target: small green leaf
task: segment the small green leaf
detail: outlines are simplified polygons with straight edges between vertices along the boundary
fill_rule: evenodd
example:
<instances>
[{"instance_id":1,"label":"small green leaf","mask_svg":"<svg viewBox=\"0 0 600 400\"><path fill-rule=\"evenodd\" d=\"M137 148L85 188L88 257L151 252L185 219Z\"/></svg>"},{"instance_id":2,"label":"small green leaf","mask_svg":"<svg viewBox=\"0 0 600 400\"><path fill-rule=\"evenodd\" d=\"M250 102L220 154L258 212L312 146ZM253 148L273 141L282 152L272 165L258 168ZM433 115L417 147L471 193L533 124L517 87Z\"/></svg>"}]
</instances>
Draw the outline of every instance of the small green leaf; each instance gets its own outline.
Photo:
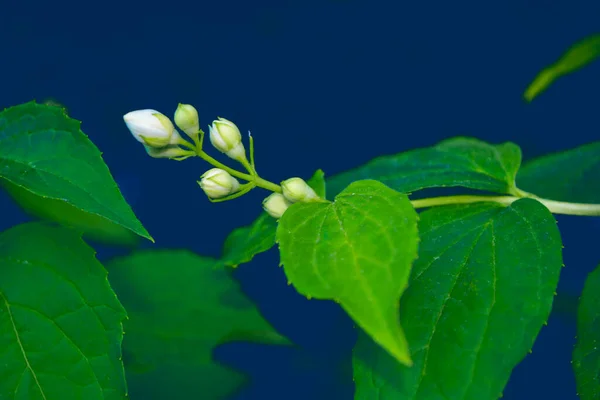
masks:
<instances>
[{"instance_id":1,"label":"small green leaf","mask_svg":"<svg viewBox=\"0 0 600 400\"><path fill-rule=\"evenodd\" d=\"M75 232L62 227L52 227L39 223L29 223L14 227L0 234L0 366L0 399L53 400L111 400L123 400L126 394L126 385L121 357L122 325L126 313L108 283L106 271L96 259L94 250L87 246Z\"/></svg>"},{"instance_id":2,"label":"small green leaf","mask_svg":"<svg viewBox=\"0 0 600 400\"><path fill-rule=\"evenodd\" d=\"M313 189L314 189L317 195L322 198L326 198L326 186L325 175L323 171L319 168L307 182L308 185Z\"/></svg>"},{"instance_id":3,"label":"small green leaf","mask_svg":"<svg viewBox=\"0 0 600 400\"><path fill-rule=\"evenodd\" d=\"M524 94L526 101L530 102L549 87L558 78L576 71L592 62L600 56L600 34L595 34L584 39L578 42L565 52L557 62L551 65L540 72L526 90Z\"/></svg>"},{"instance_id":4,"label":"small green leaf","mask_svg":"<svg viewBox=\"0 0 600 400\"><path fill-rule=\"evenodd\" d=\"M407 365L411 364L408 348L398 317L398 301L406 287L412 264L418 251L417 215L406 195L397 192L376 181L365 180L352 183L338 195L333 203L298 203L291 206L280 219L277 233L282 263L289 281L293 284L298 292L308 297L335 300L378 343L399 361Z\"/></svg>"},{"instance_id":5,"label":"small green leaf","mask_svg":"<svg viewBox=\"0 0 600 400\"><path fill-rule=\"evenodd\" d=\"M255 255L266 251L273 247L275 243L275 232L277 224L275 219L263 212L250 226L242 227L234 230L227 238L224 245L223 255L221 260L226 266L236 267L240 264L250 262ZM325 198L325 185L324 172L319 168L307 182L315 191L319 196Z\"/></svg>"},{"instance_id":6,"label":"small green leaf","mask_svg":"<svg viewBox=\"0 0 600 400\"><path fill-rule=\"evenodd\" d=\"M264 212L249 226L243 227L236 229L230 233L225 242L223 252L222 261L226 266L236 267L240 264L250 262L254 256L270 249L275 243L276 220Z\"/></svg>"},{"instance_id":7,"label":"small green leaf","mask_svg":"<svg viewBox=\"0 0 600 400\"><path fill-rule=\"evenodd\" d=\"M600 267L597 267L587 278L578 309L577 332L577 341L573 355L573 365L577 384L578 394L582 400L597 400L600 396L600 281Z\"/></svg>"},{"instance_id":8,"label":"small green leaf","mask_svg":"<svg viewBox=\"0 0 600 400\"><path fill-rule=\"evenodd\" d=\"M406 368L378 349L366 335L360 336L354 351L354 376L356 384L356 399L382 399L424 400L435 399L494 400L500 398L513 368L525 357L549 315L562 264L562 246L556 222L550 212L536 200L522 199L507 207L489 203L433 208L420 214L419 230L421 237L419 256L413 268L409 285L401 300L400 319L408 340L414 364L412 368Z\"/></svg>"},{"instance_id":9,"label":"small green leaf","mask_svg":"<svg viewBox=\"0 0 600 400\"><path fill-rule=\"evenodd\" d=\"M588 203L600 203L600 142L596 142L562 152L541 157L525 164L518 174L517 179L518 187L531 192L542 197L562 201Z\"/></svg>"},{"instance_id":10,"label":"small green leaf","mask_svg":"<svg viewBox=\"0 0 600 400\"><path fill-rule=\"evenodd\" d=\"M27 201L30 213L34 205L40 214L49 216L58 222L67 225L74 225L70 210L76 209L82 213L92 214L91 222L103 219L108 223L123 227L138 235L152 240L122 196L98 150L81 130L79 121L70 118L58 107L31 102L6 109L0 113L0 177L40 198L37 202ZM43 210L45 199L53 200L52 213ZM71 206L60 209L54 206L58 200ZM77 225L80 229L86 220L82 219ZM98 225L93 225L90 230L98 230ZM16 202L20 202L20 197L15 197Z\"/></svg>"},{"instance_id":11,"label":"small green leaf","mask_svg":"<svg viewBox=\"0 0 600 400\"><path fill-rule=\"evenodd\" d=\"M125 323L124 357L131 398L151 398L177 400L194 398L219 399L236 391L245 380L245 376L235 371L212 360L212 351L216 346L230 341L247 340L269 344L289 344L288 340L278 334L260 314L254 304L243 294L236 281L231 278L230 271L213 259L198 256L188 251L174 250L141 251L127 257L115 259L108 264L110 280L128 311L129 318Z\"/></svg>"},{"instance_id":12,"label":"small green leaf","mask_svg":"<svg viewBox=\"0 0 600 400\"><path fill-rule=\"evenodd\" d=\"M502 193L513 193L515 177L521 162L521 152L518 146L509 142L498 145L491 145L474 138L458 137L443 141L434 146L377 158L362 166L335 176L326 182L331 195L335 195L354 180L371 179L377 180L402 193L408 193L426 188L459 186L481 190Z\"/></svg>"}]
</instances>

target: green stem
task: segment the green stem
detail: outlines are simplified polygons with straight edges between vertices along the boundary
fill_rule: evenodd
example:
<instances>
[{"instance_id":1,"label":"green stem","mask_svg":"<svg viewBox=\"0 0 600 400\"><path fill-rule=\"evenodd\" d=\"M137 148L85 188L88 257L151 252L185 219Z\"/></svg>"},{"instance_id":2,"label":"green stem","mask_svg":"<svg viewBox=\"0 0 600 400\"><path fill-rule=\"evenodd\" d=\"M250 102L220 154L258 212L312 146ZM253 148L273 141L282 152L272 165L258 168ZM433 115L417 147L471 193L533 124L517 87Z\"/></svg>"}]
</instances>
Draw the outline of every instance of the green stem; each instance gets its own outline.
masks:
<instances>
[{"instance_id":1,"label":"green stem","mask_svg":"<svg viewBox=\"0 0 600 400\"><path fill-rule=\"evenodd\" d=\"M256 170L254 153L254 141L252 136L250 132L249 133L249 137L250 157L250 165L252 166L252 170L253 170L256 175Z\"/></svg>"},{"instance_id":2,"label":"green stem","mask_svg":"<svg viewBox=\"0 0 600 400\"><path fill-rule=\"evenodd\" d=\"M252 176L257 176L257 175L254 169L251 164L250 164L246 158L245 158L240 161L240 162L246 169L250 174Z\"/></svg>"},{"instance_id":3,"label":"green stem","mask_svg":"<svg viewBox=\"0 0 600 400\"><path fill-rule=\"evenodd\" d=\"M456 196L447 196L437 197L415 200L410 201L415 209L454 204L467 204L479 202L495 202L507 206L523 197L509 196L487 196L465 195L458 195ZM552 213L557 214L591 216L600 216L600 204L574 203L551 200L537 197L533 197L549 209Z\"/></svg>"},{"instance_id":4,"label":"green stem","mask_svg":"<svg viewBox=\"0 0 600 400\"><path fill-rule=\"evenodd\" d=\"M231 175L238 178L243 179L249 182L254 182L255 185L264 189L279 193L282 193L282 190L280 186L257 176L253 176L245 173L240 172L229 167L223 164L207 154L202 150L198 152L198 156L205 161L216 167L226 171Z\"/></svg>"}]
</instances>

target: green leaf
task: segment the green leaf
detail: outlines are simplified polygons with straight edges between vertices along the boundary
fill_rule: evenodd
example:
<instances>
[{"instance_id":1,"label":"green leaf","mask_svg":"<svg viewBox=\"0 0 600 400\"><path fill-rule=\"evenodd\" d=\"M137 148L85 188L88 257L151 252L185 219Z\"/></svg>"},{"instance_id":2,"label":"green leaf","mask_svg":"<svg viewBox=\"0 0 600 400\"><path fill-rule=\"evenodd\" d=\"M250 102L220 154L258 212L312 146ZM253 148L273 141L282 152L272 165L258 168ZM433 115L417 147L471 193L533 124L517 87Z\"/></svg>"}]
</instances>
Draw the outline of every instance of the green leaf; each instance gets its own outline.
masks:
<instances>
[{"instance_id":1,"label":"green leaf","mask_svg":"<svg viewBox=\"0 0 600 400\"><path fill-rule=\"evenodd\" d=\"M317 195L322 198L326 198L326 186L325 175L323 171L319 168L307 182L310 187L314 189Z\"/></svg>"},{"instance_id":2,"label":"green leaf","mask_svg":"<svg viewBox=\"0 0 600 400\"><path fill-rule=\"evenodd\" d=\"M558 78L576 71L592 62L600 56L600 34L594 34L578 42L565 52L558 61L541 71L525 91L524 96L525 100L530 102L549 87Z\"/></svg>"},{"instance_id":3,"label":"green leaf","mask_svg":"<svg viewBox=\"0 0 600 400\"><path fill-rule=\"evenodd\" d=\"M400 192L407 193L427 188L460 186L474 189L502 193L513 193L515 177L521 162L521 149L516 145L509 142L498 145L491 145L474 138L458 137L443 141L434 146L377 158L362 166L335 176L327 181L327 185L331 195L336 194L352 182L361 179L375 179Z\"/></svg>"},{"instance_id":4,"label":"green leaf","mask_svg":"<svg viewBox=\"0 0 600 400\"><path fill-rule=\"evenodd\" d=\"M579 397L583 400L595 400L600 398L600 350L598 347L600 343L600 267L597 267L587 278L578 309L577 332L577 341L573 355L573 363Z\"/></svg>"},{"instance_id":5,"label":"green leaf","mask_svg":"<svg viewBox=\"0 0 600 400\"><path fill-rule=\"evenodd\" d=\"M298 292L308 297L334 300L380 345L402 363L410 365L411 361L406 341L398 317L398 301L406 287L412 263L418 252L417 215L406 195L397 192L376 181L365 180L353 183L338 195L333 203L298 203L291 206L280 219L277 233L282 263L289 281L293 284Z\"/></svg>"},{"instance_id":6,"label":"green leaf","mask_svg":"<svg viewBox=\"0 0 600 400\"><path fill-rule=\"evenodd\" d=\"M110 280L128 311L129 317L125 324L124 357L131 398L172 400L196 398L208 399L219 399L236 391L245 380L244 375L217 363L212 359L212 351L216 346L230 341L247 340L270 344L289 344L287 340L276 332L260 314L255 306L241 291L237 283L230 275L230 271L213 259L198 256L188 251L173 250L135 252L130 256L113 260L108 264Z\"/></svg>"},{"instance_id":7,"label":"green leaf","mask_svg":"<svg viewBox=\"0 0 600 400\"><path fill-rule=\"evenodd\" d=\"M0 184L14 200L16 198L20 206L28 213L33 216L52 221L59 221L62 225L70 227L78 231L83 232L86 238L114 245L120 245L132 247L139 243L139 237L130 230L111 222L104 218L97 215L81 211L70 204L61 200L41 197L36 195L24 188L13 184L9 181L0 179Z\"/></svg>"},{"instance_id":8,"label":"green leaf","mask_svg":"<svg viewBox=\"0 0 600 400\"><path fill-rule=\"evenodd\" d=\"M435 146L377 158L362 166L335 176L327 180L327 187L331 198L354 181L364 179L372 179L377 180L398 191L406 193L427 188L461 186L474 189L510 194L515 192L515 176L521 162L521 152L518 146L509 142L498 145L491 145L474 138L459 137L443 141ZM263 214L250 226L237 229L227 238L223 258L227 265L234 266L250 261L254 255L268 250L273 246L275 222L269 220L268 214ZM325 193L324 174L319 169L308 182L320 195Z\"/></svg>"},{"instance_id":9,"label":"green leaf","mask_svg":"<svg viewBox=\"0 0 600 400\"><path fill-rule=\"evenodd\" d=\"M255 255L266 251L273 247L275 243L275 232L277 224L276 220L264 212L249 226L243 227L234 230L226 239L221 260L226 266L236 267L241 264L246 263L251 261ZM325 183L324 172L319 168L307 182L316 192L321 197L325 198Z\"/></svg>"},{"instance_id":10,"label":"green leaf","mask_svg":"<svg viewBox=\"0 0 600 400\"><path fill-rule=\"evenodd\" d=\"M96 259L94 250L87 246L75 232L61 227L52 227L39 223L29 223L14 227L0 234L0 366L0 399L55 400L85 399L90 400L123 400L126 394L126 386L121 356L122 322L127 315L108 283L106 271Z\"/></svg>"},{"instance_id":11,"label":"green leaf","mask_svg":"<svg viewBox=\"0 0 600 400\"><path fill-rule=\"evenodd\" d=\"M412 368L403 367L378 349L365 335L361 335L354 351L354 376L356 384L356 399L394 399L417 400L448 398L482 400L499 398L513 368L524 358L549 315L562 264L562 246L556 222L550 212L536 200L520 199L507 208L492 203L439 207L421 213L419 225L421 240L418 259L413 268L409 285L401 300L400 319L405 330L414 364Z\"/></svg>"},{"instance_id":12,"label":"green leaf","mask_svg":"<svg viewBox=\"0 0 600 400\"><path fill-rule=\"evenodd\" d=\"M58 222L73 226L73 216L70 210L77 209L82 214L90 214L92 223L90 230L98 230L98 225L93 223L101 219L127 229L138 235L152 240L122 196L98 150L80 129L80 122L70 118L58 107L31 102L9 108L0 113L0 178L39 197L38 201L25 200L30 211L33 206L42 214L46 214ZM48 206L54 211L50 213L44 210L46 199L52 200ZM57 201L67 203L66 207L56 207ZM81 228L85 221L82 218L77 227ZM16 202L20 202L21 197L15 197Z\"/></svg>"},{"instance_id":13,"label":"green leaf","mask_svg":"<svg viewBox=\"0 0 600 400\"><path fill-rule=\"evenodd\" d=\"M225 241L222 259L222 261L226 266L236 267L241 264L250 262L254 256L270 249L275 243L276 220L264 212L250 226L238 228L231 232Z\"/></svg>"},{"instance_id":14,"label":"green leaf","mask_svg":"<svg viewBox=\"0 0 600 400\"><path fill-rule=\"evenodd\" d=\"M517 178L518 186L524 190L532 192L541 197L562 201L588 203L600 203L600 142L595 142L566 151L537 158L526 164L519 172Z\"/></svg>"}]
</instances>

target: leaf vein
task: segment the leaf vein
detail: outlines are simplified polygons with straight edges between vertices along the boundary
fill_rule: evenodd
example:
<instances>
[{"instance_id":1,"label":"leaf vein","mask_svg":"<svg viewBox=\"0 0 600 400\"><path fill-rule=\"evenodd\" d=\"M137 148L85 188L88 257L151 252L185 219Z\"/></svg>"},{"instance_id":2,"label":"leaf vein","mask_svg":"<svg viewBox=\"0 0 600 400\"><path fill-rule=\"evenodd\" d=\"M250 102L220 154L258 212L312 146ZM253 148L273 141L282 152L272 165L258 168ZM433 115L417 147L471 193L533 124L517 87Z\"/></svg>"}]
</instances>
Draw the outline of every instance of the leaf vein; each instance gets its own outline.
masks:
<instances>
[{"instance_id":1,"label":"leaf vein","mask_svg":"<svg viewBox=\"0 0 600 400\"><path fill-rule=\"evenodd\" d=\"M427 368L427 363L432 340L436 333L436 330L442 315L448 302L452 297L452 295L461 276L464 271L465 267L488 224L489 222L483 226L480 232L475 239L469 251L466 255L453 283L448 295L444 301L436 318L436 320L433 326L432 332L428 339L424 348L425 352L422 370L418 381L415 387L418 393L421 388L421 384L426 374Z\"/></svg>"},{"instance_id":2,"label":"leaf vein","mask_svg":"<svg viewBox=\"0 0 600 400\"><path fill-rule=\"evenodd\" d=\"M46 396L40 384L37 376L30 363L25 350L17 329L11 309L11 307L7 299L2 291L0 291L0 296L3 300L5 304L10 321L19 347L25 362L27 368L31 373L33 377L37 387L43 399L47 400Z\"/></svg>"}]
</instances>

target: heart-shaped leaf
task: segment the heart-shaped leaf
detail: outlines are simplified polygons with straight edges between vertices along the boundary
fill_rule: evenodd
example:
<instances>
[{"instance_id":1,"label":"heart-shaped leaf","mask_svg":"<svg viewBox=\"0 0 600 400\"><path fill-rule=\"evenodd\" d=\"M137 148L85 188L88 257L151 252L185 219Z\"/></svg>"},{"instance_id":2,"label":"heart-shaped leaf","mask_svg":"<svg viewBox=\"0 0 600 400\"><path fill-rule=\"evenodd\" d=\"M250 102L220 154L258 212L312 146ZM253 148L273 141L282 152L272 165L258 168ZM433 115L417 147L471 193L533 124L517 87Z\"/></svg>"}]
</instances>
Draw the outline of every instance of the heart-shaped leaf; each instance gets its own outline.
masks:
<instances>
[{"instance_id":1,"label":"heart-shaped leaf","mask_svg":"<svg viewBox=\"0 0 600 400\"><path fill-rule=\"evenodd\" d=\"M277 233L282 262L288 279L300 293L308 297L334 300L380 345L402 363L410 365L411 361L406 341L398 317L398 301L406 287L412 263L417 253L417 215L406 195L397 192L376 181L366 180L353 183L340 193L333 203L300 203L292 205L284 214L280 220Z\"/></svg>"}]
</instances>

